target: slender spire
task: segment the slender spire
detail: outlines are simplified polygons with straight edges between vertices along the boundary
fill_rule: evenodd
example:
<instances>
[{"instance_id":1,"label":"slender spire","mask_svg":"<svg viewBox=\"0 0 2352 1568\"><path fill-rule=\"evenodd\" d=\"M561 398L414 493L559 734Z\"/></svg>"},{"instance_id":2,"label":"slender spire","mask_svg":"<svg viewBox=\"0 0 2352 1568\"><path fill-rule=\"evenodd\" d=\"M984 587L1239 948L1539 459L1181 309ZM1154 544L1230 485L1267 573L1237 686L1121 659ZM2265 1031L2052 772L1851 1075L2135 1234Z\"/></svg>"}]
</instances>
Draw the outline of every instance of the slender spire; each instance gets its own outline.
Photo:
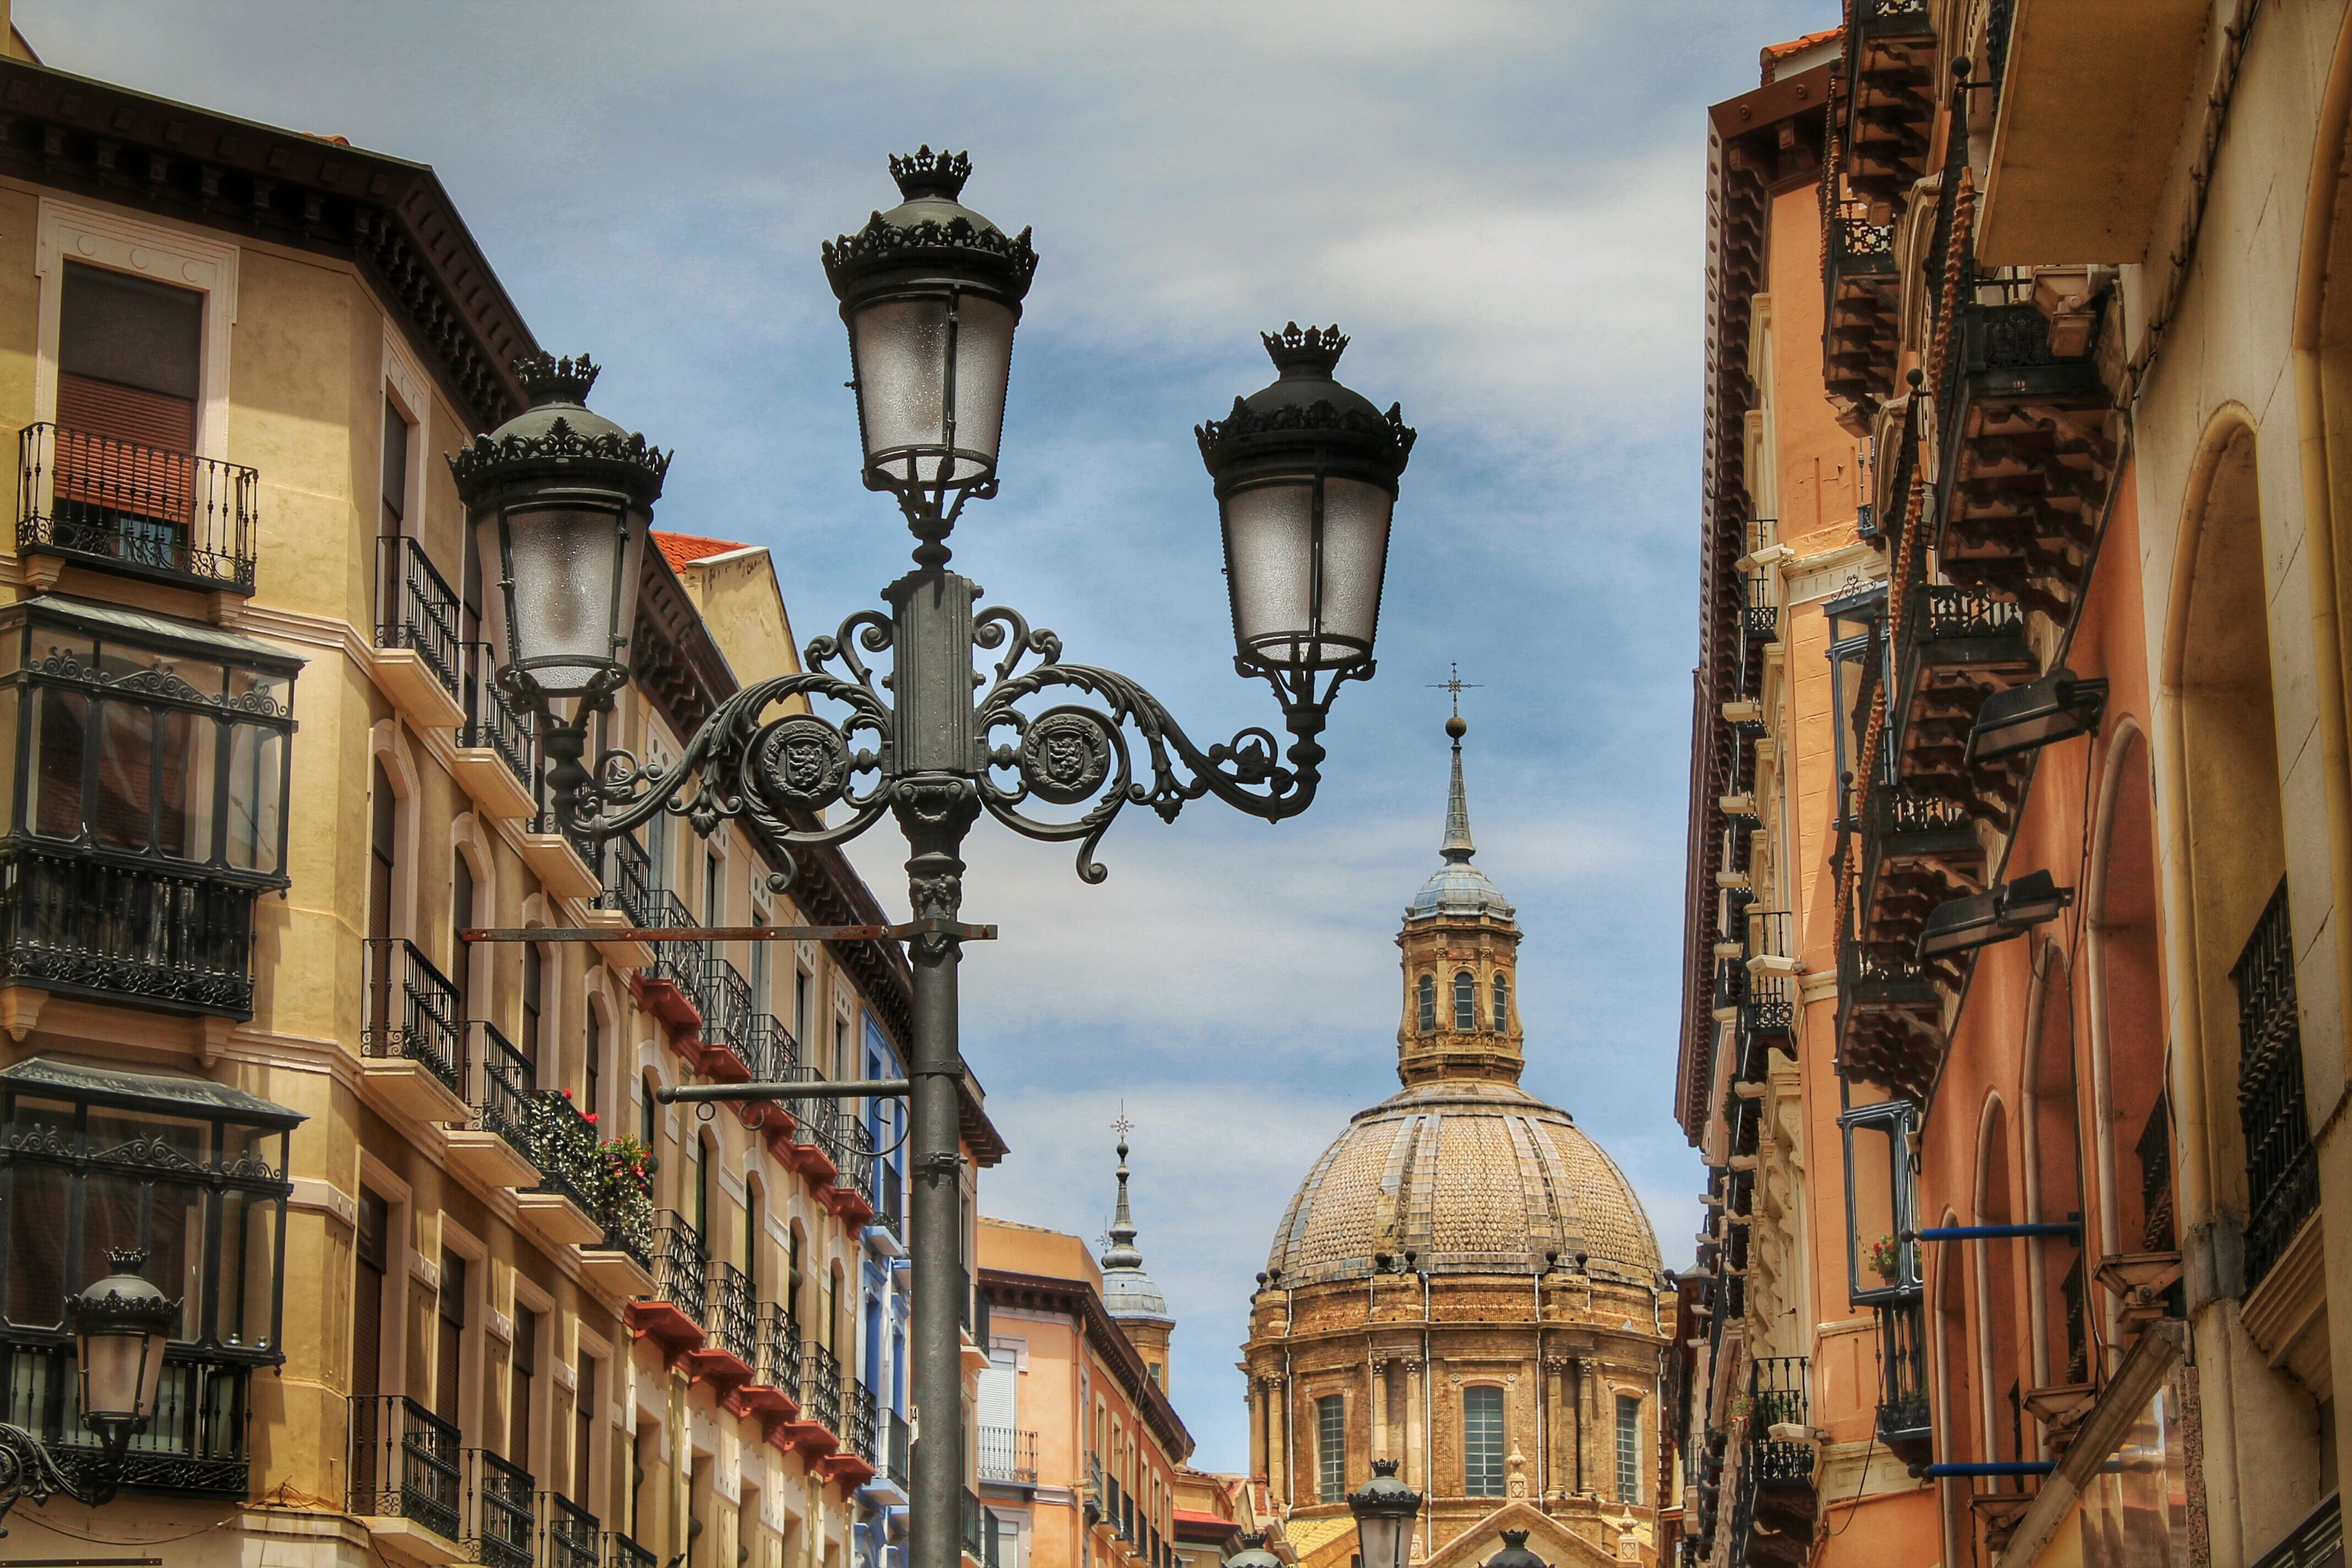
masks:
<instances>
[{"instance_id":1,"label":"slender spire","mask_svg":"<svg viewBox=\"0 0 2352 1568\"><path fill-rule=\"evenodd\" d=\"M1131 1126L1125 1119L1123 1113L1115 1125L1120 1135L1117 1149L1119 1163L1116 1171L1118 1195L1114 1219L1108 1233L1109 1246L1099 1260L1105 1269L1140 1268L1142 1262L1139 1251L1134 1245L1137 1230L1131 1217L1129 1200L1129 1170L1126 1161L1130 1151L1125 1135Z\"/></svg>"},{"instance_id":2,"label":"slender spire","mask_svg":"<svg viewBox=\"0 0 2352 1568\"><path fill-rule=\"evenodd\" d=\"M1475 689L1475 684L1461 681L1457 663L1450 666L1449 679L1433 688L1448 691L1453 708L1444 730L1452 741L1452 773L1442 857L1449 863L1465 864L1476 853L1469 828L1463 771L1461 741L1467 728L1459 712L1459 695L1463 690Z\"/></svg>"}]
</instances>

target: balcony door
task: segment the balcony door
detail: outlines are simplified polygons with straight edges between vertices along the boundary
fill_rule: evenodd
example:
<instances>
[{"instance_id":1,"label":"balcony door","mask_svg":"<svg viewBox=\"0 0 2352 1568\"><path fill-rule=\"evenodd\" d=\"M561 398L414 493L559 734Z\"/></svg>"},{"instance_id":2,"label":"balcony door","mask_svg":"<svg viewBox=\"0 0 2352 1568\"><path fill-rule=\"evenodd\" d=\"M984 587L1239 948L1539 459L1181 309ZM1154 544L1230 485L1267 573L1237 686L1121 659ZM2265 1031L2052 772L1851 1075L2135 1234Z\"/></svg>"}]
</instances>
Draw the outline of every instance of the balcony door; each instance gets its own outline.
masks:
<instances>
[{"instance_id":1,"label":"balcony door","mask_svg":"<svg viewBox=\"0 0 2352 1568\"><path fill-rule=\"evenodd\" d=\"M110 539L79 541L81 546L154 566L183 567L192 512L205 297L199 292L68 260L64 267L58 346L57 495L59 521L78 531L105 532Z\"/></svg>"},{"instance_id":2,"label":"balcony door","mask_svg":"<svg viewBox=\"0 0 2352 1568\"><path fill-rule=\"evenodd\" d=\"M396 880L396 798L383 763L378 760L371 768L370 833L370 867L366 931L370 991L369 999L370 1017L379 1029L391 1027L394 1020L392 1004L394 966L392 942Z\"/></svg>"}]
</instances>

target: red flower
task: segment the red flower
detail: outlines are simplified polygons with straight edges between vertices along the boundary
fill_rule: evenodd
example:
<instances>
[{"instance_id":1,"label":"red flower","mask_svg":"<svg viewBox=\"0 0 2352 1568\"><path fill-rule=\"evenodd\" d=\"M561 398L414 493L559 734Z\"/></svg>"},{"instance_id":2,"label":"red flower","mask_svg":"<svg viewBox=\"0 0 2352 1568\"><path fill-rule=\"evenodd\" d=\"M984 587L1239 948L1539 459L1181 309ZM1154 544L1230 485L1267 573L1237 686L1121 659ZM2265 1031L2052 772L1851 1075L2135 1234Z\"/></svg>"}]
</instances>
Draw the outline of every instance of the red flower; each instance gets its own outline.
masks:
<instances>
[{"instance_id":1,"label":"red flower","mask_svg":"<svg viewBox=\"0 0 2352 1568\"><path fill-rule=\"evenodd\" d=\"M598 1113L590 1112L585 1115L584 1119L589 1125L595 1125L599 1120Z\"/></svg>"}]
</instances>

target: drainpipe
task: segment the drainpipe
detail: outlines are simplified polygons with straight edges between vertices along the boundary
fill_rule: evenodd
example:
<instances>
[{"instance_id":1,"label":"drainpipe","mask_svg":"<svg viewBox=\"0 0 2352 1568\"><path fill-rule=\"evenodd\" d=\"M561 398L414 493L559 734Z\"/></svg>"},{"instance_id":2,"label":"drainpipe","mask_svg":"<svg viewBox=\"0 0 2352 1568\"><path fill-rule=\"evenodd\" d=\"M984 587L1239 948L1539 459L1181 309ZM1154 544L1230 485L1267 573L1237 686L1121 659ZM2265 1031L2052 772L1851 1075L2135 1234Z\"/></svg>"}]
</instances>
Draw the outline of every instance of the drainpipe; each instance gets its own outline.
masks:
<instances>
[{"instance_id":1,"label":"drainpipe","mask_svg":"<svg viewBox=\"0 0 2352 1568\"><path fill-rule=\"evenodd\" d=\"M1421 1554L1424 1560L1432 1553L1433 1501L1436 1492L1434 1479L1433 1411L1435 1370L1432 1355L1430 1278L1425 1268L1419 1270L1423 1297L1423 1367L1422 1408L1423 1468L1423 1509L1418 1523L1421 1539Z\"/></svg>"},{"instance_id":2,"label":"drainpipe","mask_svg":"<svg viewBox=\"0 0 2352 1568\"><path fill-rule=\"evenodd\" d=\"M1536 1490L1538 1506L1548 1495L1549 1434L1546 1392L1547 1374L1544 1355L1544 1310L1542 1293L1544 1270L1533 1270L1532 1277L1535 1313L1535 1388L1538 1478ZM1549 1256L1556 1261L1555 1252Z\"/></svg>"}]
</instances>

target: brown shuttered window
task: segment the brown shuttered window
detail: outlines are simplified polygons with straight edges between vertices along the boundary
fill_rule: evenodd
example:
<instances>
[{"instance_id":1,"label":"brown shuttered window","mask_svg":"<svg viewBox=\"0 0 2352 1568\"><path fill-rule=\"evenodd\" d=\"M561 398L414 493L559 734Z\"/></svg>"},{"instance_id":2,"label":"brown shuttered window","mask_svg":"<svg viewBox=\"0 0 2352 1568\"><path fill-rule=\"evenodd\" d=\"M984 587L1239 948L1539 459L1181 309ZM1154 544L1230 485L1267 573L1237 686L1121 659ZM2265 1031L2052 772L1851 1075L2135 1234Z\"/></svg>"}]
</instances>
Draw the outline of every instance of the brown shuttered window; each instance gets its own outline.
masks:
<instances>
[{"instance_id":1,"label":"brown shuttered window","mask_svg":"<svg viewBox=\"0 0 2352 1568\"><path fill-rule=\"evenodd\" d=\"M58 484L61 498L169 524L188 522L193 491L204 295L73 261L64 266L59 338ZM169 549L172 540L157 540L156 549Z\"/></svg>"}]
</instances>

